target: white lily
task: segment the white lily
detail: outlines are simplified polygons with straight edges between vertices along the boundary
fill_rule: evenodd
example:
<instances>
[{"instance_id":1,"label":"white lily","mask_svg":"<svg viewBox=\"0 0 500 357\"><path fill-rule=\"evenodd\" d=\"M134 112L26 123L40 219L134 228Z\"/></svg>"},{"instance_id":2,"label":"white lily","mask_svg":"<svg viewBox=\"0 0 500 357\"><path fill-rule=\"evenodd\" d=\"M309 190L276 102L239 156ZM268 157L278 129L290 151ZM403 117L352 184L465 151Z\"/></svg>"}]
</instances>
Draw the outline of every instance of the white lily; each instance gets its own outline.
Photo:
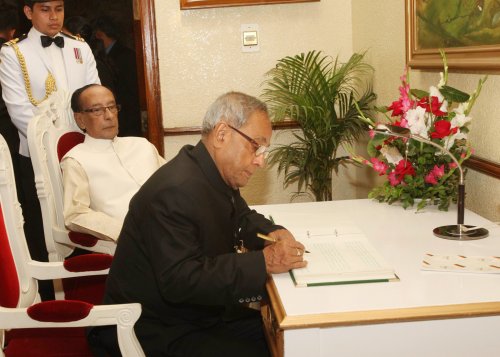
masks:
<instances>
[{"instance_id":1,"label":"white lily","mask_svg":"<svg viewBox=\"0 0 500 357\"><path fill-rule=\"evenodd\" d=\"M428 131L429 129L426 123L426 113L425 108L419 107L414 108L416 109L411 109L407 111L406 115L406 119L408 123L408 126L412 134L418 135L428 139Z\"/></svg>"}]
</instances>

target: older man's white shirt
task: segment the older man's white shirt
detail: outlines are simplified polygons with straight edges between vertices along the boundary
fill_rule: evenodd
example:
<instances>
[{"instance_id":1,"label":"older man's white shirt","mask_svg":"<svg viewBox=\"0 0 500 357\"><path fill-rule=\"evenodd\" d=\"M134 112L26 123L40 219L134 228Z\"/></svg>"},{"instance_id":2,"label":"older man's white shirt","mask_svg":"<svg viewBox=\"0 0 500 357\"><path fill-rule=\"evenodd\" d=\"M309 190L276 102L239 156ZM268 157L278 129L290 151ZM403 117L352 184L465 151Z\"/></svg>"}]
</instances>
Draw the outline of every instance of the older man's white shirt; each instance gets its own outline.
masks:
<instances>
[{"instance_id":1,"label":"older man's white shirt","mask_svg":"<svg viewBox=\"0 0 500 357\"><path fill-rule=\"evenodd\" d=\"M129 205L130 200L143 184L165 161L158 153L155 147L144 138L132 137L116 137L112 140L102 139L96 139L86 135L84 142L71 149L64 157L61 163L63 174L64 198L64 212L65 224L69 230L91 234L99 238L117 240Z\"/></svg>"}]
</instances>

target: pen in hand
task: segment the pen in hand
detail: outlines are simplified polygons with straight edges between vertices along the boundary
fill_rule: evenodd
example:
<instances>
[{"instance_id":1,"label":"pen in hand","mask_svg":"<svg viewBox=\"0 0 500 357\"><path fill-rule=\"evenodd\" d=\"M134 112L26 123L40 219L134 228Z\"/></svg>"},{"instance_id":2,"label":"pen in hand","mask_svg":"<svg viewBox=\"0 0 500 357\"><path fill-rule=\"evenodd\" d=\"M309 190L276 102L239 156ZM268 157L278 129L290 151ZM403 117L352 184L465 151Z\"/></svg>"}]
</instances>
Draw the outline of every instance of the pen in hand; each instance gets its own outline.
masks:
<instances>
[{"instance_id":1,"label":"pen in hand","mask_svg":"<svg viewBox=\"0 0 500 357\"><path fill-rule=\"evenodd\" d=\"M258 237L265 240L273 242L274 242L278 241L274 238L260 233L257 233L257 237Z\"/></svg>"},{"instance_id":2,"label":"pen in hand","mask_svg":"<svg viewBox=\"0 0 500 357\"><path fill-rule=\"evenodd\" d=\"M272 242L276 242L277 240L274 238L267 235L265 235L261 233L257 233L257 237L258 237L265 240ZM310 253L309 251L305 250L303 251L306 253Z\"/></svg>"}]
</instances>

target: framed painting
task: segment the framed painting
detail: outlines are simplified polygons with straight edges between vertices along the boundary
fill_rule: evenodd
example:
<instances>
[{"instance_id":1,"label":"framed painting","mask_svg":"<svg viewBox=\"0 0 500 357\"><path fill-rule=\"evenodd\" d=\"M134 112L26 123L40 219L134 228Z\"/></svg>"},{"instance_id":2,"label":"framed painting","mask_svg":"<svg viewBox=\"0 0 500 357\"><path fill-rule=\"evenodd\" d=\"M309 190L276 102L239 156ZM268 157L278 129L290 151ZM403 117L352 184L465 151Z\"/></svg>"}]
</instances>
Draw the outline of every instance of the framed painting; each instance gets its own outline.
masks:
<instances>
[{"instance_id":1,"label":"framed painting","mask_svg":"<svg viewBox=\"0 0 500 357\"><path fill-rule=\"evenodd\" d=\"M405 0L406 14L406 59L408 66L418 69L443 68L438 49L442 49L446 52L449 68L465 70L500 70L500 2L489 0Z\"/></svg>"},{"instance_id":2,"label":"framed painting","mask_svg":"<svg viewBox=\"0 0 500 357\"><path fill-rule=\"evenodd\" d=\"M309 2L318 2L321 0L180 0L180 8L183 9L210 8L217 7L240 6L251 5L274 4L298 3Z\"/></svg>"}]
</instances>

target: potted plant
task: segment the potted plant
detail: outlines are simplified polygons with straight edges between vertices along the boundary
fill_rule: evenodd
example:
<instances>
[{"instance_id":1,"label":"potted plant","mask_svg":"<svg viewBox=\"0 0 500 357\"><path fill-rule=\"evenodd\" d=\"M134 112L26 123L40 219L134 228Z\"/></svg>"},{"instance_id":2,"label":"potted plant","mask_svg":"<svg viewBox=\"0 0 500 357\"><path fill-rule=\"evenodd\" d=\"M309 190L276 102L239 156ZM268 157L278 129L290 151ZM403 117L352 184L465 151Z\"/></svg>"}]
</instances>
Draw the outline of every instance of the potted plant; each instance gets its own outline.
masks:
<instances>
[{"instance_id":1,"label":"potted plant","mask_svg":"<svg viewBox=\"0 0 500 357\"><path fill-rule=\"evenodd\" d=\"M318 51L311 51L291 57L286 57L278 61L276 67L267 72L262 97L267 102L274 121L292 120L298 124L301 133L293 133L295 141L285 145L280 145L271 150L269 162L272 165L277 164L278 172L284 172L284 187L294 183L298 183L298 190L295 195L312 193L317 201L332 200L332 172L338 173L339 166L352 162L348 156L337 156L337 151L343 144L351 144L368 129L366 123L360 120L356 105L368 116L371 111L371 104L376 98L369 80L364 81L374 70L364 60L364 54L354 53L347 62L343 63Z\"/></svg>"}]
</instances>

